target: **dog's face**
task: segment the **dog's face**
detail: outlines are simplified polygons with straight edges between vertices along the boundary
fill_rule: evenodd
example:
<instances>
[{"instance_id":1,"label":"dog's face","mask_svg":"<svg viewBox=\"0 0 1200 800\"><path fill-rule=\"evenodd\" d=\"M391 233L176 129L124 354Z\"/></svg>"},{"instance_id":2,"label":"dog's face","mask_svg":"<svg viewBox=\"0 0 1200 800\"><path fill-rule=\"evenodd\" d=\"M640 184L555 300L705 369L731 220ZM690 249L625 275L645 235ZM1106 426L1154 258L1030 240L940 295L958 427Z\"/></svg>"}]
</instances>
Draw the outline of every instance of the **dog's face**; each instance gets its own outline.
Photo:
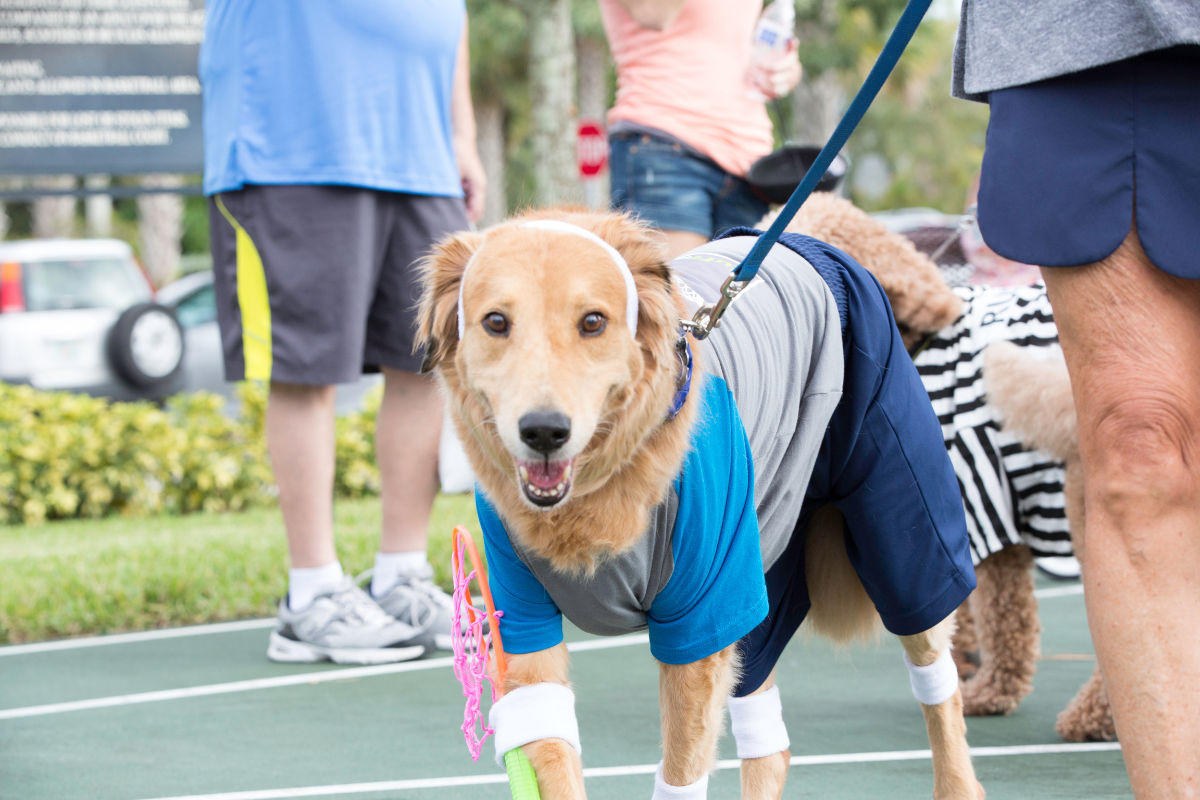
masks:
<instances>
[{"instance_id":1,"label":"dog's face","mask_svg":"<svg viewBox=\"0 0 1200 800\"><path fill-rule=\"evenodd\" d=\"M473 432L497 468L515 482L525 503L543 510L566 504L580 473L616 423L637 384L645 380L649 352L641 334L636 339L628 325L626 281L621 270L601 245L580 236L520 226L517 222L491 230L485 239L477 235L441 246L427 269L427 289L422 311L435 333L430 352L436 360L450 356L443 337L455 339L452 378L483 419ZM438 299L438 273L447 278L456 270L461 282L462 337L457 336L457 286L453 286L454 320L448 319L452 281L444 282ZM669 291L669 278L656 252L658 292ZM618 216L614 218L638 232L638 227Z\"/></svg>"}]
</instances>

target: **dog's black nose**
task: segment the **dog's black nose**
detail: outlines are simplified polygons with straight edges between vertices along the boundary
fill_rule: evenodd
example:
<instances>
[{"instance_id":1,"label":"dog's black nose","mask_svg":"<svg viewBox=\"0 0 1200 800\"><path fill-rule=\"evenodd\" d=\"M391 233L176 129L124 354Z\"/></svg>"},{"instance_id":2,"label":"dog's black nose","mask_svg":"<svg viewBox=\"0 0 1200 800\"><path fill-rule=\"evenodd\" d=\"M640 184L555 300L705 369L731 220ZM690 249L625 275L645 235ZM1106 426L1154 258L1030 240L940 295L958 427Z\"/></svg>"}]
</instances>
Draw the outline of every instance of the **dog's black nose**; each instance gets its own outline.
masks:
<instances>
[{"instance_id":1,"label":"dog's black nose","mask_svg":"<svg viewBox=\"0 0 1200 800\"><path fill-rule=\"evenodd\" d=\"M521 440L530 448L544 455L548 455L566 443L570 436L570 419L562 413L553 411L534 411L524 415L519 419L518 424Z\"/></svg>"}]
</instances>

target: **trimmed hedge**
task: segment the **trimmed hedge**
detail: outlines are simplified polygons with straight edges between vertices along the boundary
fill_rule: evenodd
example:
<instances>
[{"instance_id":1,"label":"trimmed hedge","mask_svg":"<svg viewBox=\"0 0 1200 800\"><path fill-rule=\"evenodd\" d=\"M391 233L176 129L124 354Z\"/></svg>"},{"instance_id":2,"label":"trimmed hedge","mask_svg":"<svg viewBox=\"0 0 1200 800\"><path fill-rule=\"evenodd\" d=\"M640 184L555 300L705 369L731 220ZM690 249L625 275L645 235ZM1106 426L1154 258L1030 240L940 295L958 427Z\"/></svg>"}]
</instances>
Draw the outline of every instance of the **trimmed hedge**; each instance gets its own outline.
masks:
<instances>
[{"instance_id":1,"label":"trimmed hedge","mask_svg":"<svg viewBox=\"0 0 1200 800\"><path fill-rule=\"evenodd\" d=\"M42 392L26 386L0 384L0 523L38 524L45 520L240 510L272 502L275 492L265 446L266 387L248 382L240 386L241 416L232 420L223 413L224 397L203 392L175 396L161 408L146 402L114 402L66 392ZM369 394L364 410L337 419L335 492L343 498L378 494L379 482L374 460L374 424L382 390Z\"/></svg>"}]
</instances>

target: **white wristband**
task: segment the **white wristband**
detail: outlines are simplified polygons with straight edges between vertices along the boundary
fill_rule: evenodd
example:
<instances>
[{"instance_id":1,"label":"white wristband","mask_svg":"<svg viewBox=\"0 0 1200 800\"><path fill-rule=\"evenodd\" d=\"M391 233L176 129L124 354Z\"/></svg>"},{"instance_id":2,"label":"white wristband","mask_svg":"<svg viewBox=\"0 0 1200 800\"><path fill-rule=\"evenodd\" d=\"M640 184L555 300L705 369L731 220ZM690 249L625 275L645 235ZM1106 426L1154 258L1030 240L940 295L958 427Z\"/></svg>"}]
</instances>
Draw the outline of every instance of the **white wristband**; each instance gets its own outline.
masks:
<instances>
[{"instance_id":1,"label":"white wristband","mask_svg":"<svg viewBox=\"0 0 1200 800\"><path fill-rule=\"evenodd\" d=\"M686 786L674 786L666 783L663 777L663 762L659 761L655 775L655 786L652 800L706 800L709 776L706 772L698 781Z\"/></svg>"},{"instance_id":2,"label":"white wristband","mask_svg":"<svg viewBox=\"0 0 1200 800\"><path fill-rule=\"evenodd\" d=\"M920 703L929 706L936 706L950 699L959 688L958 672L948 648L932 663L926 666L916 666L905 652L904 661L910 673L910 681L914 696Z\"/></svg>"},{"instance_id":3,"label":"white wristband","mask_svg":"<svg viewBox=\"0 0 1200 800\"><path fill-rule=\"evenodd\" d=\"M732 730L737 746L737 754L740 759L760 758L788 750L790 742L782 714L782 709L778 685L764 692L740 698L730 697L728 701Z\"/></svg>"},{"instance_id":4,"label":"white wristband","mask_svg":"<svg viewBox=\"0 0 1200 800\"><path fill-rule=\"evenodd\" d=\"M570 688L558 684L545 682L517 688L508 693L493 704L489 712L489 726L493 729L496 752L495 760L498 766L504 766L504 755L512 749L543 739L556 738L566 740L580 756L581 748L577 721L574 708L575 695Z\"/></svg>"}]
</instances>

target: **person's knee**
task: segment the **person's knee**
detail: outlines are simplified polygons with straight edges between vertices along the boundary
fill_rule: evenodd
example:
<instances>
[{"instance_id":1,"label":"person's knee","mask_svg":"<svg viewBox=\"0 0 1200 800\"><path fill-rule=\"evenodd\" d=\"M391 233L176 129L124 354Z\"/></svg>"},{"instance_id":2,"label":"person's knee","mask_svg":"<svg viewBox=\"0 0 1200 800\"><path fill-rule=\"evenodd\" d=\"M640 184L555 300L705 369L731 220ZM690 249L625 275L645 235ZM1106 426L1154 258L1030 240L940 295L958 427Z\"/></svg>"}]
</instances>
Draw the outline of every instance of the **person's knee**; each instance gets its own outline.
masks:
<instances>
[{"instance_id":1,"label":"person's knee","mask_svg":"<svg viewBox=\"0 0 1200 800\"><path fill-rule=\"evenodd\" d=\"M1089 494L1093 500L1102 503L1105 510L1119 520L1152 516L1166 509L1196 502L1200 475L1197 465L1197 435L1200 430L1200 411L1193 402L1168 390L1158 390L1120 399L1099 415L1091 432L1097 465L1088 471L1098 479Z\"/></svg>"}]
</instances>

